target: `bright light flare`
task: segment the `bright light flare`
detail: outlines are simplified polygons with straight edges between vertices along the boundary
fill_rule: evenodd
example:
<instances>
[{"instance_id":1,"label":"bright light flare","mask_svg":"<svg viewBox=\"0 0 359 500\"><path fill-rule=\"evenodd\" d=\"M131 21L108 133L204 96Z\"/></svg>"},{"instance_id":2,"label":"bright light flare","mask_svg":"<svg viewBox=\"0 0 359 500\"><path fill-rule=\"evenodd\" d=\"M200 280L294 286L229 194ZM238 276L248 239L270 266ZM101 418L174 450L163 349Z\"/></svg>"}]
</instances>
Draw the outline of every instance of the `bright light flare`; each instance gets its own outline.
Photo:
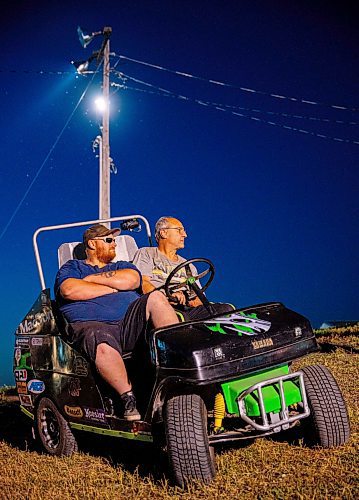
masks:
<instances>
[{"instance_id":1,"label":"bright light flare","mask_svg":"<svg viewBox=\"0 0 359 500\"><path fill-rule=\"evenodd\" d=\"M109 106L109 102L107 101L102 97L99 97L95 99L95 104L97 111L102 112L106 111L107 110Z\"/></svg>"}]
</instances>

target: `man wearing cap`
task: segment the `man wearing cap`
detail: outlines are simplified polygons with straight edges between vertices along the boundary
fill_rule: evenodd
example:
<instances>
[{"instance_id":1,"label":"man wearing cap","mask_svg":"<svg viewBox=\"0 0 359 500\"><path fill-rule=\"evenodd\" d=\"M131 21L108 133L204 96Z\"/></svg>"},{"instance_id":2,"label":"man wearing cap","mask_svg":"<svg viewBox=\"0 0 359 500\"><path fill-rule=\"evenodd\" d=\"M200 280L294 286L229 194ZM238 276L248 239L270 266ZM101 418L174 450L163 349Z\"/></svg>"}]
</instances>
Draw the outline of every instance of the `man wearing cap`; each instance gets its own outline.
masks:
<instances>
[{"instance_id":1,"label":"man wearing cap","mask_svg":"<svg viewBox=\"0 0 359 500\"><path fill-rule=\"evenodd\" d=\"M178 322L176 315L166 298L159 291L141 296L138 292L141 286L141 274L134 264L123 261L114 262L116 242L114 237L120 233L120 229L110 229L98 223L84 231L83 238L87 259L83 260L69 260L58 271L55 283L55 293L60 309L70 326L70 335L73 346L94 362L99 373L120 395L124 411L123 417L127 420L137 420L141 418L136 408L136 402L121 354L133 350L137 340L145 331L149 319L155 328L166 326Z\"/></svg>"},{"instance_id":2,"label":"man wearing cap","mask_svg":"<svg viewBox=\"0 0 359 500\"><path fill-rule=\"evenodd\" d=\"M163 216L157 222L155 226L155 236L158 247L149 247L139 249L135 254L133 262L140 271L142 275L142 289L144 293L148 293L158 288L162 289L170 273L180 264L187 260L176 253L177 251L184 248L187 233L181 221L174 217L170 216ZM186 320L193 320L208 317L209 313L198 297L188 302L186 294L182 291L177 291L172 294L180 305L182 306L181 311ZM229 313L233 311L234 307L230 304L212 303L212 308L216 313L221 314ZM183 268L173 277L179 283L185 281L187 277L185 268ZM193 276L198 274L195 267L190 263L190 270Z\"/></svg>"}]
</instances>

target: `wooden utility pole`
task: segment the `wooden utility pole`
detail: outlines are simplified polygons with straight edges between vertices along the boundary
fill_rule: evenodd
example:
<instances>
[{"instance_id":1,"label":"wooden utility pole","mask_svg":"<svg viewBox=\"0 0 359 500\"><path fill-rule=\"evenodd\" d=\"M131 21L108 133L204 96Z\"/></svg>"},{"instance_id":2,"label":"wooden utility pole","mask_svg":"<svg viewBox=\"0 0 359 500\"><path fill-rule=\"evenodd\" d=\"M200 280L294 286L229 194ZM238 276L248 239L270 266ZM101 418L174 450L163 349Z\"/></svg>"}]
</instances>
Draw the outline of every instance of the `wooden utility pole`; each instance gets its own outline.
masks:
<instances>
[{"instance_id":1,"label":"wooden utility pole","mask_svg":"<svg viewBox=\"0 0 359 500\"><path fill-rule=\"evenodd\" d=\"M100 145L101 149L100 157L102 161L100 167L100 195L99 218L102 219L106 219L110 218L110 158L109 131L109 84L110 62L109 58L110 50L110 36L112 31L112 27L105 27L103 30L104 39L103 54L103 94L104 106L102 122L102 140ZM110 223L106 225L110 228Z\"/></svg>"}]
</instances>

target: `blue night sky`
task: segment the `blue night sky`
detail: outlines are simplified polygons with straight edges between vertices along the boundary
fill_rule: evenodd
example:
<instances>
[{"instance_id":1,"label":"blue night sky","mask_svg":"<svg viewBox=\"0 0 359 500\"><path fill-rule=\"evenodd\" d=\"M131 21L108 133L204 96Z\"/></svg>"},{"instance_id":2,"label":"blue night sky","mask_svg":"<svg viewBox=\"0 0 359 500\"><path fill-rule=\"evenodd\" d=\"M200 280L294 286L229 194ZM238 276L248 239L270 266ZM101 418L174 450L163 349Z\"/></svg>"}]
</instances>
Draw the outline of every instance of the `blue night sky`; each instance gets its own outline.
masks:
<instances>
[{"instance_id":1,"label":"blue night sky","mask_svg":"<svg viewBox=\"0 0 359 500\"><path fill-rule=\"evenodd\" d=\"M112 216L142 213L153 224L161 215L173 214L182 220L189 233L182 256L211 258L216 267L216 278L207 295L213 300L231 301L239 307L267 301L280 301L309 318L315 327L330 319L359 319L358 296L358 159L359 148L358 55L358 9L348 2L199 0L46 1L12 1L2 8L1 111L0 255L2 271L0 298L2 302L0 384L13 384L11 368L15 329L37 297L40 287L32 246L32 234L38 227L98 218L98 163L91 145L99 130L100 117L92 104L101 90L101 75L96 75L76 110L72 113L92 76L78 77L69 61L87 59L100 45L100 37L83 50L76 35L78 25L91 32L112 26L111 52L202 78L195 80L114 57L111 65L127 76L153 85L144 85L128 78L125 89L112 88L110 150L119 173L111 176ZM40 237L40 250L44 256L47 284L52 288L55 274L57 246L63 241L77 240L81 231ZM210 79L231 84L227 86L211 84ZM116 74L111 74L111 82L122 83ZM202 106L196 100L219 104ZM166 96L159 88L172 92Z\"/></svg>"}]
</instances>

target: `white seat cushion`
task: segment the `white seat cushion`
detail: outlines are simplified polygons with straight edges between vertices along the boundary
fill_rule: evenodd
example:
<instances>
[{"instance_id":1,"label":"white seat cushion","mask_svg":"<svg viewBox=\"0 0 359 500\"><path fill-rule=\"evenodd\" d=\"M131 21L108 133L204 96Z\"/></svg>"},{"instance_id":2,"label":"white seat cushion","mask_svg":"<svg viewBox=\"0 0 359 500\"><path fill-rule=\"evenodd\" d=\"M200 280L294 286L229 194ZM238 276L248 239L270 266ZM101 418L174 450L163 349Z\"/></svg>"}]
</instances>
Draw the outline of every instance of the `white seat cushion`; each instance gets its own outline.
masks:
<instances>
[{"instance_id":1,"label":"white seat cushion","mask_svg":"<svg viewBox=\"0 0 359 500\"><path fill-rule=\"evenodd\" d=\"M116 255L113 261L127 261L132 262L134 255L138 248L136 242L132 236L126 235L120 235L115 238L116 242ZM70 242L68 243L64 243L59 247L58 252L58 257L59 267L60 267L69 260L74 258L73 253L76 246L83 244L80 242Z\"/></svg>"}]
</instances>

